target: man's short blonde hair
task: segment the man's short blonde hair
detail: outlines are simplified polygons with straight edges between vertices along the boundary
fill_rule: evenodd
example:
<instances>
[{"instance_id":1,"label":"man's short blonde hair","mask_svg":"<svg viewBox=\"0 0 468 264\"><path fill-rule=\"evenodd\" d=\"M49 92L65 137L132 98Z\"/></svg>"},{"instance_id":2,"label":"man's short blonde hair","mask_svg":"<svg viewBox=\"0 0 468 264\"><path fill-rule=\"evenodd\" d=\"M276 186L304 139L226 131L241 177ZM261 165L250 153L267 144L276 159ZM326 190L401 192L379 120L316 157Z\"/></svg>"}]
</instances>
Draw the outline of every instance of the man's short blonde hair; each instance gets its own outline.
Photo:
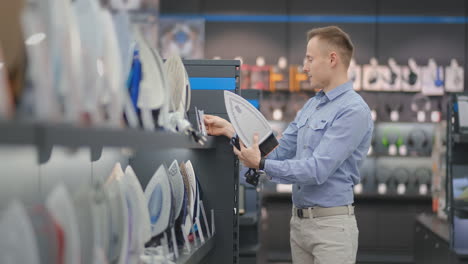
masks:
<instances>
[{"instance_id":1,"label":"man's short blonde hair","mask_svg":"<svg viewBox=\"0 0 468 264\"><path fill-rule=\"evenodd\" d=\"M344 64L347 68L349 66L352 56L353 58L354 46L348 34L338 27L336 26L329 26L327 27L316 28L311 30L307 33L307 41L311 40L312 38L317 37L321 40L325 42L332 49L336 49Z\"/></svg>"}]
</instances>

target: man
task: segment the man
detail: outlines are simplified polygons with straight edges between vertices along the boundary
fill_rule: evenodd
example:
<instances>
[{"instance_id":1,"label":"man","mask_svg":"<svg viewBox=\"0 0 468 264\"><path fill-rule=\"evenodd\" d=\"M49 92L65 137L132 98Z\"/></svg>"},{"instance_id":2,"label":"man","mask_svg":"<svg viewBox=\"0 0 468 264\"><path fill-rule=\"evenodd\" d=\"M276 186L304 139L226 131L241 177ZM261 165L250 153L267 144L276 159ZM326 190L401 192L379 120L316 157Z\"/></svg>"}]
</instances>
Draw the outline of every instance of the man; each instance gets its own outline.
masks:
<instances>
[{"instance_id":1,"label":"man","mask_svg":"<svg viewBox=\"0 0 468 264\"><path fill-rule=\"evenodd\" d=\"M353 45L348 35L336 26L312 29L309 33L306 56L303 68L310 78L313 87L322 90L309 100L284 132L278 147L263 159L258 148L258 136L254 137L255 144L248 148L242 145L240 150L234 149L235 153L246 167L264 170L270 180L279 183L293 184L293 214L290 224L290 243L294 263L334 264L345 263L355 263L358 239L358 230L354 214L353 199L353 186L360 181L359 168L369 149L373 127L370 109L360 96L353 90L352 83L347 77L347 70L353 54ZM205 122L210 134L231 137L236 133L229 121L213 116L206 116Z\"/></svg>"}]
</instances>

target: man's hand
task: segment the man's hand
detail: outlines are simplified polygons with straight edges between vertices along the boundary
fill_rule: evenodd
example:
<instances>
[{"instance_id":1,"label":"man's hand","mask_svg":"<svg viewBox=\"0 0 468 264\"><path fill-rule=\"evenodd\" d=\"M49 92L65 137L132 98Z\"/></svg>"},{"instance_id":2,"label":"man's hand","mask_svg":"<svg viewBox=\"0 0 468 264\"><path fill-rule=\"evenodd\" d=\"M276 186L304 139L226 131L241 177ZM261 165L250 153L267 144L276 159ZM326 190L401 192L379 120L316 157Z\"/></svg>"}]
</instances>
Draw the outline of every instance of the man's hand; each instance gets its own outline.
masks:
<instances>
[{"instance_id":1,"label":"man's hand","mask_svg":"<svg viewBox=\"0 0 468 264\"><path fill-rule=\"evenodd\" d=\"M240 151L235 147L233 147L233 150L245 167L251 168L254 169L259 169L259 165L261 158L261 154L258 143L258 134L255 134L253 138L253 142L252 146L248 148L241 142L240 143L241 150Z\"/></svg>"},{"instance_id":2,"label":"man's hand","mask_svg":"<svg viewBox=\"0 0 468 264\"><path fill-rule=\"evenodd\" d=\"M218 136L223 135L229 138L233 137L235 133L235 131L231 123L230 123L226 120L217 116L211 115L204 115L204 121L207 131L208 134L214 136Z\"/></svg>"}]
</instances>

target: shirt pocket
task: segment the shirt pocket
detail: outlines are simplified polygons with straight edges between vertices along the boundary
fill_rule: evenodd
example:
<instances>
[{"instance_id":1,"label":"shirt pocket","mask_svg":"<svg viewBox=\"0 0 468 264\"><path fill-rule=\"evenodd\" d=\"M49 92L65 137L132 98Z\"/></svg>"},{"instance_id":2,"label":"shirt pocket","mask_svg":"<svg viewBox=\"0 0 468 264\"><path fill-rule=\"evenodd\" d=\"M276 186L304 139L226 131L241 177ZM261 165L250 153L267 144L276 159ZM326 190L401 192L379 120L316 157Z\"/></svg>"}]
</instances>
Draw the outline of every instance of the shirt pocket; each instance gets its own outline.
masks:
<instances>
[{"instance_id":1,"label":"shirt pocket","mask_svg":"<svg viewBox=\"0 0 468 264\"><path fill-rule=\"evenodd\" d=\"M310 148L313 150L318 146L323 136L327 129L328 120L319 119L317 120L310 120L307 125L308 134L307 132L306 135L306 139L303 141L308 145L306 146Z\"/></svg>"}]
</instances>

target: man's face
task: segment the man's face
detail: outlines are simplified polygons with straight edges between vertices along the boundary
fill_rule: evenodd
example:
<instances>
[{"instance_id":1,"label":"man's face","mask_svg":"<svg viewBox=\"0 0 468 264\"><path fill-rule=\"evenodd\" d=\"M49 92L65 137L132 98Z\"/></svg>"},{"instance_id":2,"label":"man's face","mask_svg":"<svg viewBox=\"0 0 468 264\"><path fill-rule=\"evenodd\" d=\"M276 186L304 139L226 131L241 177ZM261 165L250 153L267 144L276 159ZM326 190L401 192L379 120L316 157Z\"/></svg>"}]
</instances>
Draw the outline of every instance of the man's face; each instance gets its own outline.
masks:
<instances>
[{"instance_id":1,"label":"man's face","mask_svg":"<svg viewBox=\"0 0 468 264\"><path fill-rule=\"evenodd\" d=\"M331 70L330 55L327 48L323 45L327 45L317 37L313 37L307 44L306 55L303 67L304 72L308 74L312 88L316 90L323 89L329 82L331 75Z\"/></svg>"}]
</instances>

